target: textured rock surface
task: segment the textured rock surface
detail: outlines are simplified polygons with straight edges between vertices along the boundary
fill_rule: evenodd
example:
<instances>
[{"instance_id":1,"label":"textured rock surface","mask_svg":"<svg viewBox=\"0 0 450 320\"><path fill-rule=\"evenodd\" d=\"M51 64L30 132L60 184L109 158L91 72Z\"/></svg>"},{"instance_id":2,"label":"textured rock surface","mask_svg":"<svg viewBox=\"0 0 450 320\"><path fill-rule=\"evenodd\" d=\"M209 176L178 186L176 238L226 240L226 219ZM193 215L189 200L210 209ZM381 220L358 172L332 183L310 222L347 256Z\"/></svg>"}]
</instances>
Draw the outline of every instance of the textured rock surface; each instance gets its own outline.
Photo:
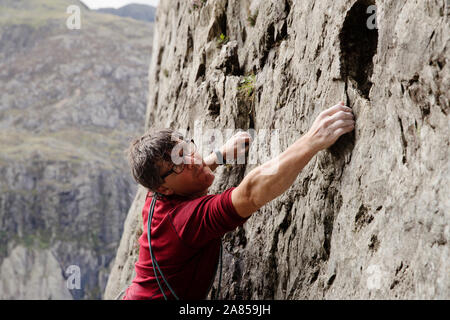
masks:
<instances>
[{"instance_id":1,"label":"textured rock surface","mask_svg":"<svg viewBox=\"0 0 450 320\"><path fill-rule=\"evenodd\" d=\"M279 129L279 144L283 150L307 131L319 112L343 99L353 108L356 119L355 132L338 140L335 146L315 156L288 191L253 215L244 227L225 237L224 286L220 298L237 299L434 298L450 298L450 229L449 114L450 84L449 63L449 17L443 1L377 1L377 29L371 30L366 26L374 21L365 11L374 1L275 1L209 0L199 8L186 1L161 1L158 11L150 78L150 94L147 112L147 127L169 127L193 130L201 124L204 128L239 129ZM142 228L140 213L146 191L140 190L128 215L127 224L104 298L111 298L132 279L137 253L133 245ZM215 193L236 185L254 165L221 168L210 192ZM268 141L255 141L252 147L268 145Z\"/></svg>"},{"instance_id":2,"label":"textured rock surface","mask_svg":"<svg viewBox=\"0 0 450 320\"><path fill-rule=\"evenodd\" d=\"M0 260L0 298L67 299L66 270L71 264L80 267L81 288L69 291L74 299L100 299L105 288L108 274L121 237L124 220L137 189L130 175L124 152L130 139L143 129L147 96L148 76L153 31L152 24L91 12L76 1L56 0L1 0L0 5ZM77 4L81 7L81 30L70 30L66 28L67 6ZM48 285L44 273L49 276Z\"/></svg>"}]
</instances>

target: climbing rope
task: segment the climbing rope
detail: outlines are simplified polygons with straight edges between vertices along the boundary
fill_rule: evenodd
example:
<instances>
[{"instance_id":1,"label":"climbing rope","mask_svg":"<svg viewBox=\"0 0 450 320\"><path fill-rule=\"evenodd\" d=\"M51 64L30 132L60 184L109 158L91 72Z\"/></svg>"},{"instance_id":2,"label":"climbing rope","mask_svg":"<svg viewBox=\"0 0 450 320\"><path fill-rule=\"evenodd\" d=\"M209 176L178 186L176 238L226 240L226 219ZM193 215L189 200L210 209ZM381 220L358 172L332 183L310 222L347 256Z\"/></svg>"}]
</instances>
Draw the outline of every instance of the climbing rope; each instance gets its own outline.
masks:
<instances>
[{"instance_id":1,"label":"climbing rope","mask_svg":"<svg viewBox=\"0 0 450 320\"><path fill-rule=\"evenodd\" d=\"M158 285L163 296L165 300L169 300L168 299L161 285L157 271L158 271L161 277L172 294L176 300L179 300L178 296L177 296L172 288L164 276L155 257L152 249L151 240L151 224L156 203L158 197L158 193L154 193L150 207L149 213L148 215L147 232L149 247L150 254L152 262L152 265ZM222 242L220 245L220 252L219 261L217 265L216 264L216 269L215 274L217 274L217 270L220 264L219 282L218 285L218 289L216 295L216 300L218 299L221 287L222 273L222 250L223 252L222 246ZM214 276L206 295L208 294L212 286L215 276Z\"/></svg>"}]
</instances>

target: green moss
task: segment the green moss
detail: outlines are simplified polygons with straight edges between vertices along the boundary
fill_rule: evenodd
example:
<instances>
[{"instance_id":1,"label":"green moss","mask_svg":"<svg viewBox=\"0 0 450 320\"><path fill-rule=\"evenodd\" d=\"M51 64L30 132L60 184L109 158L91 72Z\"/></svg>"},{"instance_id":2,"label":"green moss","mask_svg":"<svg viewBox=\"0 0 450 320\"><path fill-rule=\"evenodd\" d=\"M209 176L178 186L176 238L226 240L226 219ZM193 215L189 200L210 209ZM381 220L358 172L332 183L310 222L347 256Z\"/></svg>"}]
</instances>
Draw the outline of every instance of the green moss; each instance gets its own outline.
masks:
<instances>
[{"instance_id":1,"label":"green moss","mask_svg":"<svg viewBox=\"0 0 450 320\"><path fill-rule=\"evenodd\" d=\"M65 26L65 21L69 16L66 12L67 8L71 3L66 1L56 0L23 0L14 2L19 4L15 6L8 5L8 2L0 4L0 25L27 25L33 28L38 28L48 24L49 20L57 20L61 21L63 26Z\"/></svg>"},{"instance_id":2,"label":"green moss","mask_svg":"<svg viewBox=\"0 0 450 320\"><path fill-rule=\"evenodd\" d=\"M259 13L259 11L256 11L255 14L252 15L250 12L247 19L248 22L252 27L256 25L256 21Z\"/></svg>"},{"instance_id":3,"label":"green moss","mask_svg":"<svg viewBox=\"0 0 450 320\"><path fill-rule=\"evenodd\" d=\"M99 163L106 169L111 169L116 168L118 163L125 160L124 150L129 139L124 132L109 130L111 131L93 129L89 131L85 129L69 128L57 132L43 133L36 135L29 132L17 131L18 132L8 131L0 132L0 145L2 145L2 157L1 162L6 163L13 161L21 161L32 158L36 155L41 159L55 162L60 161L79 166L89 162L94 162Z\"/></svg>"},{"instance_id":4,"label":"green moss","mask_svg":"<svg viewBox=\"0 0 450 320\"><path fill-rule=\"evenodd\" d=\"M135 37L142 41L142 36L147 35L149 23L128 18L94 12L85 9L83 5L77 1L63 0L4 0L0 2L0 27L12 25L26 25L36 29L47 26L52 22L52 30L58 27L67 29L66 23L71 14L67 12L67 8L72 5L79 5L81 12L81 30L95 29L96 33L99 34L114 32L116 37L123 37L124 32L127 39ZM114 30L120 30L120 32L115 32Z\"/></svg>"},{"instance_id":5,"label":"green moss","mask_svg":"<svg viewBox=\"0 0 450 320\"><path fill-rule=\"evenodd\" d=\"M35 243L37 243L38 247L42 249L47 249L51 247L51 234L47 231L45 231L41 230L37 236L36 239Z\"/></svg>"},{"instance_id":6,"label":"green moss","mask_svg":"<svg viewBox=\"0 0 450 320\"><path fill-rule=\"evenodd\" d=\"M229 42L229 37L224 35L223 32L218 38L217 40L217 44L220 46L222 46Z\"/></svg>"},{"instance_id":7,"label":"green moss","mask_svg":"<svg viewBox=\"0 0 450 320\"><path fill-rule=\"evenodd\" d=\"M253 74L251 74L246 76L245 76L243 80L240 81L240 85L238 88L239 91L244 91L246 92L248 97L250 97L253 95L254 91L254 86L256 78L257 77Z\"/></svg>"},{"instance_id":8,"label":"green moss","mask_svg":"<svg viewBox=\"0 0 450 320\"><path fill-rule=\"evenodd\" d=\"M20 237L16 235L12 237L9 237L8 242L11 242L22 245L27 248L32 249L32 248L47 249L51 247L51 234L46 230L37 230L36 233L27 233Z\"/></svg>"}]
</instances>

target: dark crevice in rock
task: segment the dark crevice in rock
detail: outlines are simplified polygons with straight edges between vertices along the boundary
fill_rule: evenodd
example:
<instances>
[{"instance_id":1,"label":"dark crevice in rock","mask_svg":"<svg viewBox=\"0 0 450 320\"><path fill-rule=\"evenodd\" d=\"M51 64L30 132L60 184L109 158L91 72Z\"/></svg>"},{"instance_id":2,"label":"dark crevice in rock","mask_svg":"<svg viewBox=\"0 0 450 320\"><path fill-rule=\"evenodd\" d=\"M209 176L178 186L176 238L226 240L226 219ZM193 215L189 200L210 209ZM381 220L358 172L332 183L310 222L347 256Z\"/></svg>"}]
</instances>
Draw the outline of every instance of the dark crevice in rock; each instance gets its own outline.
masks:
<instances>
[{"instance_id":1,"label":"dark crevice in rock","mask_svg":"<svg viewBox=\"0 0 450 320\"><path fill-rule=\"evenodd\" d=\"M265 269L265 275L271 275L267 277L265 285L263 289L264 293L264 297L270 299L274 299L276 289L279 275L276 271L278 267L277 266L277 260L275 256L276 248L278 241L278 234L277 232L271 246L268 259L266 260Z\"/></svg>"},{"instance_id":2,"label":"dark crevice in rock","mask_svg":"<svg viewBox=\"0 0 450 320\"><path fill-rule=\"evenodd\" d=\"M323 245L324 253L321 257L325 260L328 260L331 252L331 241L334 228L334 223L336 216L337 212L339 212L341 206L343 201L340 193L337 189L333 187L329 187L327 190L325 199L328 199L327 203L327 207L324 213L324 217L323 221L324 227L324 241Z\"/></svg>"},{"instance_id":3,"label":"dark crevice in rock","mask_svg":"<svg viewBox=\"0 0 450 320\"><path fill-rule=\"evenodd\" d=\"M419 80L420 77L418 73L415 73L413 77L408 81L407 89L409 89L409 87L410 87L414 84L420 81Z\"/></svg>"},{"instance_id":4,"label":"dark crevice in rock","mask_svg":"<svg viewBox=\"0 0 450 320\"><path fill-rule=\"evenodd\" d=\"M407 160L407 148L408 144L406 139L405 137L403 125L401 120L399 116L398 119L398 120L401 132L402 150L403 155L402 156L402 163L405 164L406 164Z\"/></svg>"},{"instance_id":5,"label":"dark crevice in rock","mask_svg":"<svg viewBox=\"0 0 450 320\"><path fill-rule=\"evenodd\" d=\"M226 49L225 54L221 63L218 67L227 75L242 76L244 75L243 69L240 66L239 62L237 42L236 41L232 41L223 48L220 55L221 57Z\"/></svg>"},{"instance_id":6,"label":"dark crevice in rock","mask_svg":"<svg viewBox=\"0 0 450 320\"><path fill-rule=\"evenodd\" d=\"M333 283L336 277L336 274L334 274L328 279L327 284L327 286L331 286Z\"/></svg>"},{"instance_id":7,"label":"dark crevice in rock","mask_svg":"<svg viewBox=\"0 0 450 320\"><path fill-rule=\"evenodd\" d=\"M156 91L155 94L154 103L153 108L154 108L156 109L158 105L159 99L159 91Z\"/></svg>"},{"instance_id":8,"label":"dark crevice in rock","mask_svg":"<svg viewBox=\"0 0 450 320\"><path fill-rule=\"evenodd\" d=\"M309 283L312 284L317 280L320 272L320 268L319 270L317 270L313 273Z\"/></svg>"},{"instance_id":9,"label":"dark crevice in rock","mask_svg":"<svg viewBox=\"0 0 450 320\"><path fill-rule=\"evenodd\" d=\"M268 26L264 36L261 40L261 54L260 67L263 68L266 63L269 56L270 52L273 48L279 47L282 41L288 37L288 23L286 17L282 22L281 27L277 28L274 22L270 23Z\"/></svg>"},{"instance_id":10,"label":"dark crevice in rock","mask_svg":"<svg viewBox=\"0 0 450 320\"><path fill-rule=\"evenodd\" d=\"M324 233L325 237L323 247L325 251L324 259L327 260L330 254L331 246L331 239L333 231L334 219L334 215L332 214L326 214L324 220Z\"/></svg>"},{"instance_id":11,"label":"dark crevice in rock","mask_svg":"<svg viewBox=\"0 0 450 320\"><path fill-rule=\"evenodd\" d=\"M245 42L247 38L247 32L245 28L242 28L241 37L243 43L245 43Z\"/></svg>"},{"instance_id":12,"label":"dark crevice in rock","mask_svg":"<svg viewBox=\"0 0 450 320\"><path fill-rule=\"evenodd\" d=\"M284 11L286 12L286 17L288 17L291 11L292 3L292 1L290 0L286 0L285 3L285 7Z\"/></svg>"},{"instance_id":13,"label":"dark crevice in rock","mask_svg":"<svg viewBox=\"0 0 450 320\"><path fill-rule=\"evenodd\" d=\"M372 86L371 78L373 70L373 57L377 51L378 33L377 28L371 29L367 26L367 21L370 16L366 13L368 6L375 5L375 0L358 0L352 7L347 14L345 21L339 36L341 53L340 61L341 63L341 76L344 81L355 80L357 87L363 97L368 99L370 90Z\"/></svg>"},{"instance_id":14,"label":"dark crevice in rock","mask_svg":"<svg viewBox=\"0 0 450 320\"><path fill-rule=\"evenodd\" d=\"M320 53L322 50L324 43L324 38L321 38L317 45L314 55L314 60L318 58L319 57Z\"/></svg>"},{"instance_id":15,"label":"dark crevice in rock","mask_svg":"<svg viewBox=\"0 0 450 320\"><path fill-rule=\"evenodd\" d=\"M271 49L273 47L275 40L275 27L273 23L271 23L268 27L266 32L263 38L262 39L263 42L261 46L262 48L262 56L260 64L260 67L263 68L266 63L268 57Z\"/></svg>"},{"instance_id":16,"label":"dark crevice in rock","mask_svg":"<svg viewBox=\"0 0 450 320\"><path fill-rule=\"evenodd\" d=\"M317 69L316 76L316 81L318 82L320 78L322 73L321 69Z\"/></svg>"},{"instance_id":17,"label":"dark crevice in rock","mask_svg":"<svg viewBox=\"0 0 450 320\"><path fill-rule=\"evenodd\" d=\"M277 45L282 41L286 39L288 35L288 25L286 20L285 19L281 28L275 37L275 41Z\"/></svg>"},{"instance_id":18,"label":"dark crevice in rock","mask_svg":"<svg viewBox=\"0 0 450 320\"><path fill-rule=\"evenodd\" d=\"M220 25L223 34L226 35L228 34L228 18L227 14L229 3L228 1L227 1L224 7L224 9L223 16L221 16Z\"/></svg>"},{"instance_id":19,"label":"dark crevice in rock","mask_svg":"<svg viewBox=\"0 0 450 320\"><path fill-rule=\"evenodd\" d=\"M428 48L428 47L431 42L431 41L433 38L435 34L435 30L434 29L429 39L426 47Z\"/></svg>"},{"instance_id":20,"label":"dark crevice in rock","mask_svg":"<svg viewBox=\"0 0 450 320\"><path fill-rule=\"evenodd\" d=\"M292 201L288 201L290 202L286 203L286 214L283 220L280 225L280 231L284 234L291 224L292 220L292 210L294 202Z\"/></svg>"},{"instance_id":21,"label":"dark crevice in rock","mask_svg":"<svg viewBox=\"0 0 450 320\"><path fill-rule=\"evenodd\" d=\"M155 73L155 81L158 82L159 82L160 77L161 67L162 59L164 51L164 46L160 47L157 57L156 67L157 69Z\"/></svg>"},{"instance_id":22,"label":"dark crevice in rock","mask_svg":"<svg viewBox=\"0 0 450 320\"><path fill-rule=\"evenodd\" d=\"M208 109L210 115L214 118L215 118L220 115L220 103L216 92L213 88L210 92L209 98L208 101L208 105L207 109Z\"/></svg>"},{"instance_id":23,"label":"dark crevice in rock","mask_svg":"<svg viewBox=\"0 0 450 320\"><path fill-rule=\"evenodd\" d=\"M249 129L255 129L255 114L254 114L255 112L253 107L252 110L249 115Z\"/></svg>"},{"instance_id":24,"label":"dark crevice in rock","mask_svg":"<svg viewBox=\"0 0 450 320\"><path fill-rule=\"evenodd\" d=\"M390 290L394 289L399 283L399 280L395 279L394 280L391 284L390 286Z\"/></svg>"},{"instance_id":25,"label":"dark crevice in rock","mask_svg":"<svg viewBox=\"0 0 450 320\"><path fill-rule=\"evenodd\" d=\"M190 28L188 25L187 32L187 41L185 57L184 64L186 66L192 63L193 59L193 55L194 43L192 33Z\"/></svg>"},{"instance_id":26,"label":"dark crevice in rock","mask_svg":"<svg viewBox=\"0 0 450 320\"><path fill-rule=\"evenodd\" d=\"M209 31L207 39L209 41L214 41L222 34L227 37L227 12L228 2L227 4L223 12L222 12L215 17L215 20L212 26L209 30Z\"/></svg>"},{"instance_id":27,"label":"dark crevice in rock","mask_svg":"<svg viewBox=\"0 0 450 320\"><path fill-rule=\"evenodd\" d=\"M201 78L201 82L205 80L206 68L206 53L203 51L201 55L201 61L198 67L196 72L195 81L196 81Z\"/></svg>"},{"instance_id":28,"label":"dark crevice in rock","mask_svg":"<svg viewBox=\"0 0 450 320\"><path fill-rule=\"evenodd\" d=\"M368 244L369 249L373 252L377 251L378 247L379 249L380 241L379 242L378 237L375 235L372 235L370 241L369 246Z\"/></svg>"},{"instance_id":29,"label":"dark crevice in rock","mask_svg":"<svg viewBox=\"0 0 450 320\"><path fill-rule=\"evenodd\" d=\"M368 208L363 204L361 204L357 213L354 220L355 224L354 230L357 231L361 230L363 227L371 223L372 222L374 217L370 214Z\"/></svg>"}]
</instances>

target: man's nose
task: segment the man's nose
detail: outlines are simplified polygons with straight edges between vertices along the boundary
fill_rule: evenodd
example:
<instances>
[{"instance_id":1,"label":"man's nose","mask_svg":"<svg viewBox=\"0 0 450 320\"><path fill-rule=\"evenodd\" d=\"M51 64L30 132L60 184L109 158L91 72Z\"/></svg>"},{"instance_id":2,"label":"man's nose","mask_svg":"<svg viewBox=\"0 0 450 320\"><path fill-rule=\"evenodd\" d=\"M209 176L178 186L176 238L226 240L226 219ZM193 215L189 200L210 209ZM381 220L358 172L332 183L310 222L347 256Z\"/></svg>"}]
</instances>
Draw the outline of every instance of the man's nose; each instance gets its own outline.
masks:
<instances>
[{"instance_id":1,"label":"man's nose","mask_svg":"<svg viewBox=\"0 0 450 320\"><path fill-rule=\"evenodd\" d=\"M203 159L202 158L198 153L194 153L196 154L191 155L186 158L186 165L189 170L191 170L200 165L203 163Z\"/></svg>"}]
</instances>

